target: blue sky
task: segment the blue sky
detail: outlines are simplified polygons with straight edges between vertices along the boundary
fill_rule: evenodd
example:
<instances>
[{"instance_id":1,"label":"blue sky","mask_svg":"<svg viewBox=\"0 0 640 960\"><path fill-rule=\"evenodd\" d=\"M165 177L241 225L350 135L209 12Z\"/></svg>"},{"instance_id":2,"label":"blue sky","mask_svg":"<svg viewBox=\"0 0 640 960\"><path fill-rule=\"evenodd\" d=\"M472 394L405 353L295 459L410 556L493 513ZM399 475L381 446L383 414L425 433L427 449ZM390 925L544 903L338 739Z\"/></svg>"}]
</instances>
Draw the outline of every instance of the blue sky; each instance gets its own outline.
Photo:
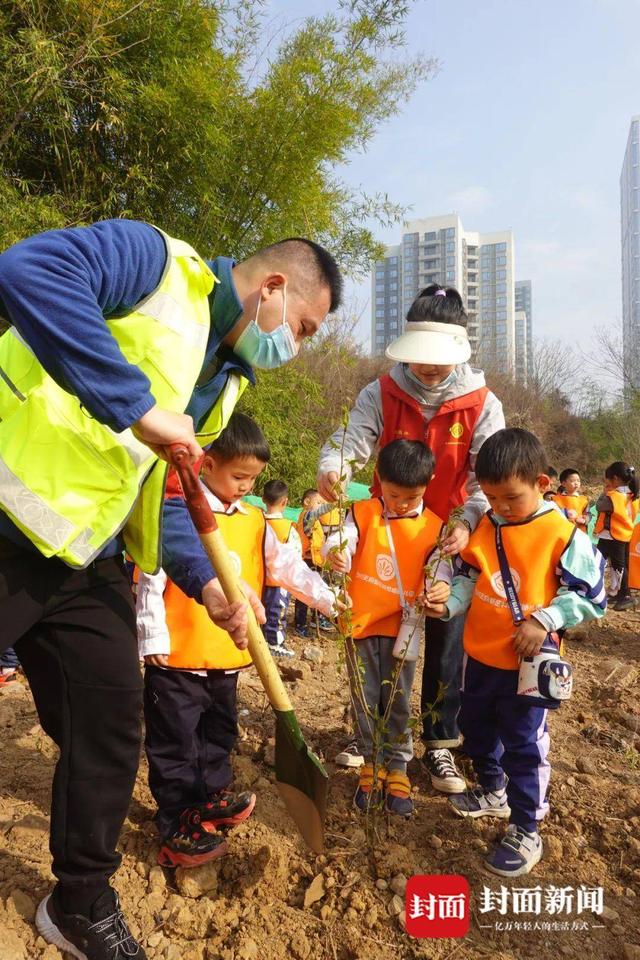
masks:
<instances>
[{"instance_id":1,"label":"blue sky","mask_svg":"<svg viewBox=\"0 0 640 960\"><path fill-rule=\"evenodd\" d=\"M365 153L354 154L342 173L346 181L371 193L383 192L409 209L408 218L458 211L467 229L485 231L512 228L515 236L516 276L533 282L534 336L588 345L595 327L618 324L621 316L619 178L631 116L640 113L640 0L417 0L408 22L409 51L439 58L442 65L438 75L421 86L395 119L382 126ZM268 13L293 23L309 10L298 0L267 0ZM368 284L355 288L364 315L360 326L363 339L368 339L369 319ZM401 225L376 233L385 242L398 242ZM335 0L315 0L314 13L336 10Z\"/></svg>"}]
</instances>

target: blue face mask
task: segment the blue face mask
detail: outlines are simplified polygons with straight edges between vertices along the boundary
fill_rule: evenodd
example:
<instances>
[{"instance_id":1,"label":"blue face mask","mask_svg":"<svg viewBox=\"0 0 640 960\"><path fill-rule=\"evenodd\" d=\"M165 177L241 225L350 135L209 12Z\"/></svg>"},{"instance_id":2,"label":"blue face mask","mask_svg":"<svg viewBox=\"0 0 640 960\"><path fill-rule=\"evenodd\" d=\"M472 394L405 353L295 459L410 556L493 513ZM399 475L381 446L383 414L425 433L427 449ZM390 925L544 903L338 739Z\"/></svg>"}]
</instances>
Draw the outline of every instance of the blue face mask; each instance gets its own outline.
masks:
<instances>
[{"instance_id":1,"label":"blue face mask","mask_svg":"<svg viewBox=\"0 0 640 960\"><path fill-rule=\"evenodd\" d=\"M252 366L264 369L272 369L280 367L294 358L298 353L299 345L296 341L289 325L286 321L286 285L283 289L283 303L282 324L269 333L261 330L258 324L258 319L261 301L259 300L255 318L240 335L233 348L234 352L242 359Z\"/></svg>"}]
</instances>

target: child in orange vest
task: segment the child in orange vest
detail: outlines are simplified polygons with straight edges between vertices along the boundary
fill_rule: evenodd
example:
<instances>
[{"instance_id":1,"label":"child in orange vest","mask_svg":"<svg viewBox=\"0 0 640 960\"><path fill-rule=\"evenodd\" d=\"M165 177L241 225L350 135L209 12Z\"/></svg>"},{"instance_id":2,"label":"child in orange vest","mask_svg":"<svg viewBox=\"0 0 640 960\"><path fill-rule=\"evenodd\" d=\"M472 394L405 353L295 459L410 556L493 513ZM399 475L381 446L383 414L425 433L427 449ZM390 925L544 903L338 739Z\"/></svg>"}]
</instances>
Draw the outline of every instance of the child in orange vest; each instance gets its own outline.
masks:
<instances>
[{"instance_id":1,"label":"child in orange vest","mask_svg":"<svg viewBox=\"0 0 640 960\"><path fill-rule=\"evenodd\" d=\"M137 600L139 651L145 662L145 745L149 766L149 784L159 809L155 820L163 840L158 859L162 865L192 867L226 853L225 837L216 832L217 828L231 826L249 817L256 799L250 792L235 794L230 789L232 774L230 756L237 738L236 690L239 670L252 664L248 651L235 645L228 633L213 624L203 604L187 596L161 571L154 576L141 574ZM209 448L203 460L201 482L235 566L245 582L260 596L267 576L328 616L336 612L335 596L319 575L307 567L295 546L281 542L267 523L263 511L241 502L269 460L269 447L259 427L247 416L235 412L219 438ZM201 545L194 527L193 532L193 556L200 558Z\"/></svg>"},{"instance_id":2,"label":"child in orange vest","mask_svg":"<svg viewBox=\"0 0 640 960\"><path fill-rule=\"evenodd\" d=\"M273 655L277 657L295 657L295 652L286 646L286 621L289 602L289 593L267 576L262 598L265 609L266 621L261 627ZM266 507L265 518L281 543L292 544L302 557L302 546L294 522L284 516L284 511L288 504L288 486L283 480L270 480L265 484L262 495Z\"/></svg>"},{"instance_id":3,"label":"child in orange vest","mask_svg":"<svg viewBox=\"0 0 640 960\"><path fill-rule=\"evenodd\" d=\"M578 471L573 468L567 468L560 473L560 487L557 493L553 494L551 498L564 513L567 518L577 525L585 527L587 523L586 511L589 503L589 498L580 493L581 479Z\"/></svg>"},{"instance_id":4,"label":"child in orange vest","mask_svg":"<svg viewBox=\"0 0 640 960\"><path fill-rule=\"evenodd\" d=\"M633 467L622 461L617 461L606 467L604 483L605 490L596 503L597 517L595 532L598 536L598 548L610 565L609 597L614 603L613 609L619 611L634 607L634 601L630 593L628 581L629 561L629 543L631 539L634 525L634 514L633 501L638 495L640 486Z\"/></svg>"},{"instance_id":5,"label":"child in orange vest","mask_svg":"<svg viewBox=\"0 0 640 960\"><path fill-rule=\"evenodd\" d=\"M310 488L304 492L302 500L302 508L296 524L296 528L300 538L305 562L313 569L321 571L324 562L322 551L326 537L326 518L336 511L333 504L326 503L315 488ZM308 607L296 599L295 608L295 630L297 635L303 638L308 638L307 621ZM324 629L331 625L321 615L318 619L318 625L320 629Z\"/></svg>"},{"instance_id":6,"label":"child in orange vest","mask_svg":"<svg viewBox=\"0 0 640 960\"><path fill-rule=\"evenodd\" d=\"M411 787L405 770L414 753L409 719L410 699L417 659L401 659L393 653L403 617L412 612L416 599L426 594L424 566L434 550L444 522L422 502L435 465L432 451L420 441L395 440L386 445L380 453L376 466L383 496L354 503L346 518L344 530L329 537L325 549L333 570L350 573L351 637L347 639L348 653L347 660L359 750L364 759L353 803L362 811L384 799L387 811L406 818L413 814ZM449 596L450 562L440 559L424 602L442 603ZM375 736L373 717L385 715L394 682L397 686L384 731ZM346 541L346 548L340 551L340 543Z\"/></svg>"},{"instance_id":7,"label":"child in orange vest","mask_svg":"<svg viewBox=\"0 0 640 960\"><path fill-rule=\"evenodd\" d=\"M468 545L461 553L449 600L437 611L426 610L428 616L441 614L445 619L466 613L460 719L465 753L471 758L479 786L449 798L458 816L509 818L507 832L485 860L485 867L500 876L514 877L528 873L543 856L538 824L549 809L546 797L549 780L547 709L560 701L540 698L537 687L518 693L521 659L535 657L545 644L555 644L550 653L557 658L557 632L585 620L603 617L606 606L602 558L584 533L541 497L549 484L543 447L534 435L521 429L503 429L488 439L480 449L474 469L491 507L472 535Z\"/></svg>"}]
</instances>

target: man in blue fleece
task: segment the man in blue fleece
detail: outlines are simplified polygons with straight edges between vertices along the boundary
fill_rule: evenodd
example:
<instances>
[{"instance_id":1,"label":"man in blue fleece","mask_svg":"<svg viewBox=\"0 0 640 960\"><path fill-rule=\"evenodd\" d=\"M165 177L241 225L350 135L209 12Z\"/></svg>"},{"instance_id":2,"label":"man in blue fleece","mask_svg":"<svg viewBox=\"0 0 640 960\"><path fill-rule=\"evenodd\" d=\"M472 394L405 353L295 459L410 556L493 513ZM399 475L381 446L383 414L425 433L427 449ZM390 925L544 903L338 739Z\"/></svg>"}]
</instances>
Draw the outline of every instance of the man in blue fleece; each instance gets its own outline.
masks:
<instances>
[{"instance_id":1,"label":"man in blue fleece","mask_svg":"<svg viewBox=\"0 0 640 960\"><path fill-rule=\"evenodd\" d=\"M62 549L43 549L38 524L53 508L40 497L40 514L19 513L25 503L32 506L49 475L59 478L63 444L86 446L81 417L70 439L52 429L46 437L47 409L31 407L33 428L24 439L28 467L8 469L10 412L27 410L33 398L25 386L35 364L54 391L60 387L61 403L79 404L88 421L104 425L126 449L150 449L165 461L170 444L186 444L193 461L201 451L193 430L201 428L235 374L253 381L252 367L274 368L294 358L303 339L315 333L326 314L339 306L342 282L336 263L322 246L297 238L272 245L239 264L223 256L209 263L147 223L119 220L38 234L0 254L0 315L10 323L11 348L23 363L0 369L0 609L3 627L0 649L15 647L31 687L42 725L61 750L53 782L51 817L52 869L59 883L38 909L36 923L43 938L82 960L143 960L145 953L130 933L109 880L121 861L115 848L132 792L139 760L141 695L134 611L122 559L123 543L119 535L102 545L85 565L63 563ZM204 359L186 409L164 409L155 400L150 378L128 356L113 330L139 321L150 301L161 299L159 318L166 328L181 329L180 303L167 306L166 279L176 260L171 253L177 249L200 280L210 280L203 296L208 325ZM204 604L214 622L228 631L239 646L246 645L246 610L243 604L227 604L205 554L194 549L194 531L183 501L176 496L164 501L163 565L171 578L188 594ZM176 355L163 356L159 376L171 381ZM80 481L71 468L65 476L70 503ZM257 596L249 598L260 620L264 614ZM39 480L28 486L35 461ZM65 498L51 499L63 511Z\"/></svg>"}]
</instances>

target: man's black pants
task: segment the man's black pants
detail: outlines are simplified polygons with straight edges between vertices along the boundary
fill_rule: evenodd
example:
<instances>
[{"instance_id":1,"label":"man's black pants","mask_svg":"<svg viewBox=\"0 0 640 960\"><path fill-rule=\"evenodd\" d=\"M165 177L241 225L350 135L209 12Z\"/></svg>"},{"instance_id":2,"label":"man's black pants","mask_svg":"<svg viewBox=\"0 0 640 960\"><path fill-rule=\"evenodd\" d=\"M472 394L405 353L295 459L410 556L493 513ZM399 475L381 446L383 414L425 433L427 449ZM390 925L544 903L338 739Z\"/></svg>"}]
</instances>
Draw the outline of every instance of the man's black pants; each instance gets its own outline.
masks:
<instances>
[{"instance_id":1,"label":"man's black pants","mask_svg":"<svg viewBox=\"0 0 640 960\"><path fill-rule=\"evenodd\" d=\"M145 671L144 711L145 719L145 747L149 765L149 786L159 808L156 820L160 833L167 838L177 829L180 814L186 809L205 803L211 795L229 786L232 780L231 753L237 740L237 673L226 673L221 670L208 670L206 677L187 671L160 668L147 665Z\"/></svg>"},{"instance_id":2,"label":"man's black pants","mask_svg":"<svg viewBox=\"0 0 640 960\"><path fill-rule=\"evenodd\" d=\"M130 587L120 557L98 561L82 571L71 569L60 561L31 553L0 537L0 650L14 646L31 688L42 727L58 746L60 753L53 778L50 841L53 872L59 881L63 902L79 906L90 904L101 892L121 862L115 848L129 806L139 762L142 682L138 659L134 611Z\"/></svg>"}]
</instances>

